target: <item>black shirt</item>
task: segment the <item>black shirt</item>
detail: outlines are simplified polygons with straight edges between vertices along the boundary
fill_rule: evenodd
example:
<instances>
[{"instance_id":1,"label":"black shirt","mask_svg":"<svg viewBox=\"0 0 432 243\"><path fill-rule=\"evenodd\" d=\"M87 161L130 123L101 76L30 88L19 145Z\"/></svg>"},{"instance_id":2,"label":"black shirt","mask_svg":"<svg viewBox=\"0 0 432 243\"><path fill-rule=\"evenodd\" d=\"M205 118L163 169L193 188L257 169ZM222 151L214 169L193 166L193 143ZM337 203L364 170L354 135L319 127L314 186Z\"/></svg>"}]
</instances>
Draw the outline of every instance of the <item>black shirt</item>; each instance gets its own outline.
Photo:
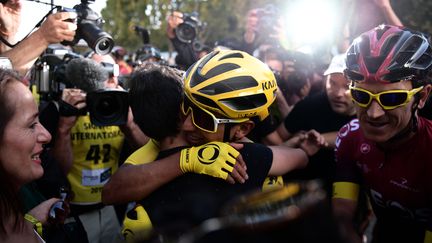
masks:
<instances>
[{"instance_id":1,"label":"black shirt","mask_svg":"<svg viewBox=\"0 0 432 243\"><path fill-rule=\"evenodd\" d=\"M227 201L244 193L252 190L261 188L264 181L272 164L273 156L272 151L267 147L263 145L251 143L246 143L240 152L247 165L247 171L250 178L243 184L230 184L223 180L205 175L189 173L177 178L169 183L161 187L140 202L146 210L155 229L173 229L177 232L183 232L207 219L218 216L220 211ZM177 148L171 150L163 151L159 154L159 158L165 157L180 150L182 148Z\"/></svg>"},{"instance_id":2,"label":"black shirt","mask_svg":"<svg viewBox=\"0 0 432 243\"><path fill-rule=\"evenodd\" d=\"M333 111L329 102L326 92L322 92L308 97L297 103L293 109L286 118L284 122L286 129L292 134L303 130L306 131L313 129L320 133L336 132L344 125L356 116L350 116L339 114ZM284 180L297 179L313 179L318 178L323 179L329 190L331 185L331 182L335 168L334 163L334 151L331 149L321 149L320 151L310 158L308 165L305 169L294 171L284 176Z\"/></svg>"}]
</instances>

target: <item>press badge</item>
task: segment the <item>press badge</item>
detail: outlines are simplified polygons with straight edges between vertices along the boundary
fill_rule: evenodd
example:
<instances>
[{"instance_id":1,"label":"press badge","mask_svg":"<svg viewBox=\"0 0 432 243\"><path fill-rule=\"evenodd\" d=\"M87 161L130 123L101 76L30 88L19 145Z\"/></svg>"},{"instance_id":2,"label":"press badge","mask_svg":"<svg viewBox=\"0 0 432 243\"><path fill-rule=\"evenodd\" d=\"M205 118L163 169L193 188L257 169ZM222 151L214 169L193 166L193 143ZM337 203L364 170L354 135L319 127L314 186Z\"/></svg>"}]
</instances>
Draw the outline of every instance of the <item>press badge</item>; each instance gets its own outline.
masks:
<instances>
[{"instance_id":1,"label":"press badge","mask_svg":"<svg viewBox=\"0 0 432 243\"><path fill-rule=\"evenodd\" d=\"M112 174L112 168L107 168L109 169L104 169L86 170L82 170L82 185L85 186L97 186L105 184L111 176Z\"/></svg>"}]
</instances>

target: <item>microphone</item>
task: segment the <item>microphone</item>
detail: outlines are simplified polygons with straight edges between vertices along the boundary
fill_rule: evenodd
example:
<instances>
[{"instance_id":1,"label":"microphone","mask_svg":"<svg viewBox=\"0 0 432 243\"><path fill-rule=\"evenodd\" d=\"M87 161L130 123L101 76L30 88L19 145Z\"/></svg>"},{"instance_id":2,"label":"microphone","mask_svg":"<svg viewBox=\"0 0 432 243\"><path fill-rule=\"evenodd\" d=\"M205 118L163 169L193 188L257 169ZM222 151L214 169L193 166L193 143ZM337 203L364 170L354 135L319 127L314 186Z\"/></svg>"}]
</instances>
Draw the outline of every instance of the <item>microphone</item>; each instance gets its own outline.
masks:
<instances>
[{"instance_id":1,"label":"microphone","mask_svg":"<svg viewBox=\"0 0 432 243\"><path fill-rule=\"evenodd\" d=\"M88 58L74 58L67 64L65 72L66 79L74 86L82 90L87 93L98 90L104 88L104 82L109 79L109 74L107 70L100 64L93 60Z\"/></svg>"}]
</instances>

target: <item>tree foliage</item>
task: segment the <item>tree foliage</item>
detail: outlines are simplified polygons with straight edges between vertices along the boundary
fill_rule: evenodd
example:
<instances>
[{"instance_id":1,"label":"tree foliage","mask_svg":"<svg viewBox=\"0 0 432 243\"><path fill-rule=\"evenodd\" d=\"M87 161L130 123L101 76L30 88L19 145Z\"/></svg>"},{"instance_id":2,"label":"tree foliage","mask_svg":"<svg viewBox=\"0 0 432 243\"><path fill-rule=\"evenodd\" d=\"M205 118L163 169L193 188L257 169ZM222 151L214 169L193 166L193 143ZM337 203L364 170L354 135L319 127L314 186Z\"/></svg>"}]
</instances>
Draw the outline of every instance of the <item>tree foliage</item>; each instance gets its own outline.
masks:
<instances>
[{"instance_id":1,"label":"tree foliage","mask_svg":"<svg viewBox=\"0 0 432 243\"><path fill-rule=\"evenodd\" d=\"M178 9L183 12L188 13L196 10L199 14L201 20L207 24L206 29L202 36L206 43L211 44L225 37L234 37L240 39L244 30L245 21L245 17L249 9L256 7L262 7L269 3L279 6L283 6L290 2L298 0L182 0L108 0L106 8L101 12L106 22L104 28L112 35L115 40L116 44L121 45L130 50L134 50L143 44L141 37L135 32L134 27L139 26L146 28L150 31L150 42L163 50L167 50L170 45L165 33L166 25L166 16L173 10ZM432 10L432 1L426 0L391 0L392 4L396 12L406 26L432 33L432 23L429 14ZM371 2L374 0L350 0L360 5L365 1ZM336 1L340 4L347 0L316 0L319 1ZM360 16L359 21L368 21Z\"/></svg>"}]
</instances>

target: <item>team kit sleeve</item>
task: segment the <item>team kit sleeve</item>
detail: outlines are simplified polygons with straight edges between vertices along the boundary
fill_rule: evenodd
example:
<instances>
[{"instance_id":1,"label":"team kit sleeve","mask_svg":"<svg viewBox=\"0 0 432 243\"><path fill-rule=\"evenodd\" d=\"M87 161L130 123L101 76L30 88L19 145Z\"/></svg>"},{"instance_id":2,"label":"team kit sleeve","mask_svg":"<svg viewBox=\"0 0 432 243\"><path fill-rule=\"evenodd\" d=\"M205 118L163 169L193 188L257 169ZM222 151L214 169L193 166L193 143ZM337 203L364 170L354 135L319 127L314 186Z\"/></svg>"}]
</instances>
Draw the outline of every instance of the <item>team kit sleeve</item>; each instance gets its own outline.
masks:
<instances>
[{"instance_id":1,"label":"team kit sleeve","mask_svg":"<svg viewBox=\"0 0 432 243\"><path fill-rule=\"evenodd\" d=\"M343 126L339 131L336 140L335 158L336 168L334 181L333 186L333 198L337 198L346 199L357 201L359 192L359 188L360 176L358 169L355 162L356 161L353 155L355 154L355 139L353 131L354 130L358 129L358 121L354 120L349 123Z\"/></svg>"},{"instance_id":2,"label":"team kit sleeve","mask_svg":"<svg viewBox=\"0 0 432 243\"><path fill-rule=\"evenodd\" d=\"M126 159L125 164L135 165L139 165L148 163L154 161L157 157L159 153L159 144L156 140L150 139L147 143L133 153Z\"/></svg>"}]
</instances>

